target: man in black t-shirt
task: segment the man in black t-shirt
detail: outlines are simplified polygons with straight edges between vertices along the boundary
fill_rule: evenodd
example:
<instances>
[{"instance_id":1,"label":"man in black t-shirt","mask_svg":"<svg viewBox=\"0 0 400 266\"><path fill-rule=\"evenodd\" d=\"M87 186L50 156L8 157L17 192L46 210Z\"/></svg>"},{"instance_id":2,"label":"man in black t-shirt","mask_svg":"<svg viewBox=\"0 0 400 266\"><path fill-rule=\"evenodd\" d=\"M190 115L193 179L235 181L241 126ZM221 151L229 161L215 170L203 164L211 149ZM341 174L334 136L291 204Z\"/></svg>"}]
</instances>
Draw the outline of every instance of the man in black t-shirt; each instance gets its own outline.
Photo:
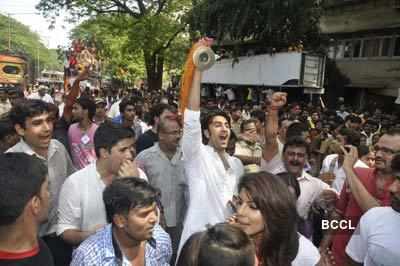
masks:
<instances>
[{"instance_id":1,"label":"man in black t-shirt","mask_svg":"<svg viewBox=\"0 0 400 266\"><path fill-rule=\"evenodd\" d=\"M150 120L149 125L153 127L144 133L137 139L136 144L136 150L137 154L144 150L153 146L155 142L158 142L158 126L161 120L168 119L170 117L176 118L176 110L171 106L167 104L161 103L154 106L150 111Z\"/></svg>"},{"instance_id":2,"label":"man in black t-shirt","mask_svg":"<svg viewBox=\"0 0 400 266\"><path fill-rule=\"evenodd\" d=\"M0 266L10 266L17 265L22 266L54 266L52 255L44 242L38 238L38 229L39 225L47 220L50 195L48 187L47 167L42 162L39 158L23 153L8 153L0 155Z\"/></svg>"}]
</instances>

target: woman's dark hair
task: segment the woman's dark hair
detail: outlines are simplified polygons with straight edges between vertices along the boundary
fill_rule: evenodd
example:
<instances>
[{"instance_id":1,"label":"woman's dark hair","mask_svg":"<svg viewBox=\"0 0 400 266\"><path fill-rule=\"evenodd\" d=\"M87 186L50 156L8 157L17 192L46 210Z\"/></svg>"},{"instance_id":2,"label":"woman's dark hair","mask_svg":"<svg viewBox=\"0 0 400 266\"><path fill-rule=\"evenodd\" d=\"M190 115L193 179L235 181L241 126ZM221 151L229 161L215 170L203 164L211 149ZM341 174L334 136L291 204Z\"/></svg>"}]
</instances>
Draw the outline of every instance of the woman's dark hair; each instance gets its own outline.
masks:
<instances>
[{"instance_id":1,"label":"woman's dark hair","mask_svg":"<svg viewBox=\"0 0 400 266\"><path fill-rule=\"evenodd\" d=\"M146 181L137 177L123 177L125 178L116 179L104 190L103 195L103 199L105 206L108 223L112 223L114 215L119 214L127 215L131 209L138 207L144 207L149 206L157 201L158 194L157 190L153 187Z\"/></svg>"},{"instance_id":2,"label":"woman's dark hair","mask_svg":"<svg viewBox=\"0 0 400 266\"><path fill-rule=\"evenodd\" d=\"M262 265L267 266L290 266L297 254L299 246L299 237L297 231L297 214L295 198L289 190L286 184L278 177L272 174L265 172L260 172L256 173L250 173L243 176L240 181L238 187L239 191L245 190L248 195L261 213L265 224L261 243L258 247L259 254L257 254Z\"/></svg>"},{"instance_id":3,"label":"woman's dark hair","mask_svg":"<svg viewBox=\"0 0 400 266\"><path fill-rule=\"evenodd\" d=\"M194 234L187 240L178 259L177 266L253 266L255 263L255 249L249 237L240 229L228 224L221 223L208 228L206 231Z\"/></svg>"}]
</instances>

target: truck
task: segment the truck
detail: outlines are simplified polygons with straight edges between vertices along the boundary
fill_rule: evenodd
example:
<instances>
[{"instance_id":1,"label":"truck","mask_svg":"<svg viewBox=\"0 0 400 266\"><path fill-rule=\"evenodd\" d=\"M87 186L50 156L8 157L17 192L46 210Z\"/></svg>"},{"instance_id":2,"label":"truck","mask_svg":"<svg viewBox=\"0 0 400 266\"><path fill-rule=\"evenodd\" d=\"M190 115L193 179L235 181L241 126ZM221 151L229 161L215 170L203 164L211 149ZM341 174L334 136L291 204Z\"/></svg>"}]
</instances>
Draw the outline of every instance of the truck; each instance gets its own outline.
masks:
<instances>
[{"instance_id":1,"label":"truck","mask_svg":"<svg viewBox=\"0 0 400 266\"><path fill-rule=\"evenodd\" d=\"M27 60L24 56L7 52L0 52L0 90L7 91L12 90L17 91L17 90L21 91L25 90L27 82L28 71L28 67Z\"/></svg>"},{"instance_id":2,"label":"truck","mask_svg":"<svg viewBox=\"0 0 400 266\"><path fill-rule=\"evenodd\" d=\"M324 94L324 78L326 57L325 56L304 52L278 52L280 53L253 55L240 57L236 59L225 59L217 60L214 66L203 73L202 84L210 84L242 86L257 86L269 88L302 90L304 94Z\"/></svg>"}]
</instances>

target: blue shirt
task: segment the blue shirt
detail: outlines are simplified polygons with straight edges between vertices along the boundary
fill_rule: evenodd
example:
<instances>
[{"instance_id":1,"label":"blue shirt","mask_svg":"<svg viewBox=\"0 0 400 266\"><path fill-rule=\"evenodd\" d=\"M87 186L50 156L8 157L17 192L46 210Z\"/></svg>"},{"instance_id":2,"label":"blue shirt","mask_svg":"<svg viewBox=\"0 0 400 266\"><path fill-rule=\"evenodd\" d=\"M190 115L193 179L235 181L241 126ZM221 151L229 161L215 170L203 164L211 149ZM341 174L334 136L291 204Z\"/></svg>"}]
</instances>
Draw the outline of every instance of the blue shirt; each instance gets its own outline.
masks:
<instances>
[{"instance_id":1,"label":"blue shirt","mask_svg":"<svg viewBox=\"0 0 400 266\"><path fill-rule=\"evenodd\" d=\"M135 132L135 136L136 140L141 134L142 136L143 131L139 121L137 120L135 120L134 123L131 128ZM112 119L112 122L118 124L122 125L123 123L123 118L121 114Z\"/></svg>"},{"instance_id":2,"label":"blue shirt","mask_svg":"<svg viewBox=\"0 0 400 266\"><path fill-rule=\"evenodd\" d=\"M124 259L120 249L112 234L112 226L108 224L105 228L87 239L74 251L71 266L132 266L128 260ZM145 250L145 266L169 266L169 262L172 254L171 241L169 235L158 225L156 225L153 232L153 237L146 243Z\"/></svg>"}]
</instances>

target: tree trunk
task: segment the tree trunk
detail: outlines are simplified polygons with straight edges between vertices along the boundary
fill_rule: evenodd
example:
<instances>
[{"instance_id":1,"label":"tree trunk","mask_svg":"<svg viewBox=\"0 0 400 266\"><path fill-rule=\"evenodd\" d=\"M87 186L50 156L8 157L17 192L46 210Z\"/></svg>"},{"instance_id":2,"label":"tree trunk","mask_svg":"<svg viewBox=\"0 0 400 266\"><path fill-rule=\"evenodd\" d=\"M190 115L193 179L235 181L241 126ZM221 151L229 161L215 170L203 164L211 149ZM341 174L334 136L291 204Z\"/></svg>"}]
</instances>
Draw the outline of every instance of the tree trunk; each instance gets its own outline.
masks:
<instances>
[{"instance_id":1,"label":"tree trunk","mask_svg":"<svg viewBox=\"0 0 400 266\"><path fill-rule=\"evenodd\" d=\"M153 91L154 90L158 90L162 88L163 69L164 63L164 58L163 53L152 54L146 51L144 51L144 56L146 68L148 85L149 86L149 90Z\"/></svg>"}]
</instances>

